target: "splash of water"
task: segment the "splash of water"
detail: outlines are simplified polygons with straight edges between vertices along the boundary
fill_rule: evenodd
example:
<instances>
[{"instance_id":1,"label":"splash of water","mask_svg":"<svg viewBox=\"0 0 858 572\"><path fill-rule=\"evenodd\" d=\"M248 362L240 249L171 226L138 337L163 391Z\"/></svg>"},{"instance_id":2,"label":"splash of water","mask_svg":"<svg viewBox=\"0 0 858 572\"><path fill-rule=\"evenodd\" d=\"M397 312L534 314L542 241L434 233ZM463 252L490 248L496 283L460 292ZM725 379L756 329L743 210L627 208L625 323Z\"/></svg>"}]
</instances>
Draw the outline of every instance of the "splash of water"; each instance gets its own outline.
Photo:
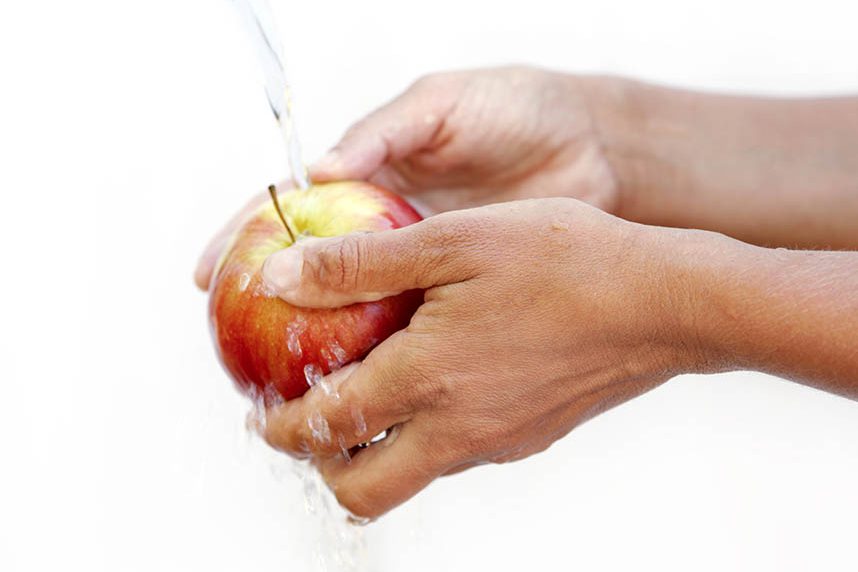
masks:
<instances>
[{"instance_id":1,"label":"splash of water","mask_svg":"<svg viewBox=\"0 0 858 572\"><path fill-rule=\"evenodd\" d=\"M321 414L319 411L315 411L307 418L307 423L313 439L317 444L329 445L331 442L331 433L329 425L326 419Z\"/></svg>"},{"instance_id":2,"label":"splash of water","mask_svg":"<svg viewBox=\"0 0 858 572\"><path fill-rule=\"evenodd\" d=\"M320 529L318 546L314 555L318 570L326 572L365 572L367 568L367 549L364 534L364 529L355 525L367 524L347 513L338 505L317 471L307 462L293 461L293 474L301 481L304 494L306 514L317 519Z\"/></svg>"},{"instance_id":3,"label":"splash of water","mask_svg":"<svg viewBox=\"0 0 858 572\"><path fill-rule=\"evenodd\" d=\"M315 364L309 363L304 366L303 371L306 382L309 387L313 387L319 383L323 378L324 374L320 367Z\"/></svg>"},{"instance_id":4,"label":"splash of water","mask_svg":"<svg viewBox=\"0 0 858 572\"><path fill-rule=\"evenodd\" d=\"M368 556L365 532L362 526L368 524L369 520L356 517L340 506L333 494L325 484L319 472L309 461L293 459L267 450L271 475L279 481L293 485L296 477L303 497L303 505L308 527L314 531L316 537L313 548L314 569L318 572L368 572ZM248 418L247 427L249 435L264 433L266 423L265 400L261 393L254 396ZM327 421L319 415L312 421L319 433L329 432Z\"/></svg>"}]
</instances>

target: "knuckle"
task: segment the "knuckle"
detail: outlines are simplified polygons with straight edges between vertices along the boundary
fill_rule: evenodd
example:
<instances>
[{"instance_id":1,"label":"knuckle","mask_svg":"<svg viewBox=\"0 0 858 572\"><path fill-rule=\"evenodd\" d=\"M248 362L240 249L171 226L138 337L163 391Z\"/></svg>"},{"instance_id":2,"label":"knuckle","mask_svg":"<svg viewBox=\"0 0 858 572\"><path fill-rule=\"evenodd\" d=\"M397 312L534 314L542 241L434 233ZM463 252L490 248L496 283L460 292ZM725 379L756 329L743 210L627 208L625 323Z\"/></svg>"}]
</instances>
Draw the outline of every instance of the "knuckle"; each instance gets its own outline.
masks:
<instances>
[{"instance_id":1,"label":"knuckle","mask_svg":"<svg viewBox=\"0 0 858 572\"><path fill-rule=\"evenodd\" d=\"M362 255L364 248L361 241L356 237L345 237L325 245L316 252L315 256L309 258L311 270L317 280L322 285L340 291L347 291L354 290L358 285L360 276Z\"/></svg>"},{"instance_id":2,"label":"knuckle","mask_svg":"<svg viewBox=\"0 0 858 572\"><path fill-rule=\"evenodd\" d=\"M419 373L426 370L419 368L415 368L414 373L417 377L410 380L413 406L418 409L429 408L443 408L451 402L455 393L456 383L454 374L444 373L438 373L433 375L426 373Z\"/></svg>"},{"instance_id":3,"label":"knuckle","mask_svg":"<svg viewBox=\"0 0 858 572\"><path fill-rule=\"evenodd\" d=\"M296 414L287 421L279 425L269 425L263 435L266 442L273 448L290 455L302 458L311 455L325 456L339 452L334 430L329 423L327 416L320 412L316 411L308 415Z\"/></svg>"},{"instance_id":4,"label":"knuckle","mask_svg":"<svg viewBox=\"0 0 858 572\"><path fill-rule=\"evenodd\" d=\"M276 424L269 421L262 436L268 445L276 450L286 453L292 456L304 456L310 453L310 447L305 435L301 428L290 423L282 424Z\"/></svg>"}]
</instances>

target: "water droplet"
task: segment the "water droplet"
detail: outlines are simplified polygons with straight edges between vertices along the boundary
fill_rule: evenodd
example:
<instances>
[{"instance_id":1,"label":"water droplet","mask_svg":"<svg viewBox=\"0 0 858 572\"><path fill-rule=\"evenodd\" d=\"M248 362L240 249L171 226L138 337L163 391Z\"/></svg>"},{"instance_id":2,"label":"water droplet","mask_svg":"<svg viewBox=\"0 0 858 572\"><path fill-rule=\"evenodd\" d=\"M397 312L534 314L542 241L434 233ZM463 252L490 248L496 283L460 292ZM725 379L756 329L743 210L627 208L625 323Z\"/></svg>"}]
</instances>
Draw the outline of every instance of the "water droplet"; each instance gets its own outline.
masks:
<instances>
[{"instance_id":1,"label":"water droplet","mask_svg":"<svg viewBox=\"0 0 858 572\"><path fill-rule=\"evenodd\" d=\"M337 370L347 363L348 357L346 352L335 338L328 345L320 350L320 354L332 372Z\"/></svg>"},{"instance_id":2,"label":"water droplet","mask_svg":"<svg viewBox=\"0 0 858 572\"><path fill-rule=\"evenodd\" d=\"M293 331L292 331L287 328L287 347L294 357L299 358L303 356L303 352L298 335Z\"/></svg>"},{"instance_id":3,"label":"water droplet","mask_svg":"<svg viewBox=\"0 0 858 572\"><path fill-rule=\"evenodd\" d=\"M342 434L338 434L337 438L338 444L341 450L342 455L347 464L351 462L351 456L350 454L344 438Z\"/></svg>"},{"instance_id":4,"label":"water droplet","mask_svg":"<svg viewBox=\"0 0 858 572\"><path fill-rule=\"evenodd\" d=\"M286 327L287 341L287 347L294 357L299 358L303 356L303 351L300 340L300 336L307 330L307 323L305 318L299 314L294 321L290 322Z\"/></svg>"},{"instance_id":5,"label":"water droplet","mask_svg":"<svg viewBox=\"0 0 858 572\"><path fill-rule=\"evenodd\" d=\"M264 406L269 407L280 405L284 402L283 396L278 391L274 383L270 383L266 385L262 394Z\"/></svg>"},{"instance_id":6,"label":"water droplet","mask_svg":"<svg viewBox=\"0 0 858 572\"><path fill-rule=\"evenodd\" d=\"M257 284L253 290L253 296L261 296L267 298L272 298L276 296L276 292L273 287L267 284L264 280L260 280Z\"/></svg>"},{"instance_id":7,"label":"water droplet","mask_svg":"<svg viewBox=\"0 0 858 572\"><path fill-rule=\"evenodd\" d=\"M327 364L330 371L335 371L338 369L338 365L333 357L329 351L325 348L321 348L320 353L319 351L321 357L325 362Z\"/></svg>"},{"instance_id":8,"label":"water droplet","mask_svg":"<svg viewBox=\"0 0 858 572\"><path fill-rule=\"evenodd\" d=\"M323 378L317 383L322 389L327 396L331 396L335 399L339 399L340 397L336 387L328 380Z\"/></svg>"},{"instance_id":9,"label":"water droplet","mask_svg":"<svg viewBox=\"0 0 858 572\"><path fill-rule=\"evenodd\" d=\"M351 411L352 418L355 424L355 437L361 437L367 433L367 425L364 417L360 410L353 407Z\"/></svg>"},{"instance_id":10,"label":"water droplet","mask_svg":"<svg viewBox=\"0 0 858 572\"><path fill-rule=\"evenodd\" d=\"M264 396L261 392L259 392L256 386L251 386L247 392L251 400L251 408L248 412L245 418L245 428L250 432L260 436L264 434L267 423L267 419Z\"/></svg>"},{"instance_id":11,"label":"water droplet","mask_svg":"<svg viewBox=\"0 0 858 572\"><path fill-rule=\"evenodd\" d=\"M239 288L240 292L244 292L247 288L251 279L250 275L246 273L242 273L239 279Z\"/></svg>"},{"instance_id":12,"label":"water droplet","mask_svg":"<svg viewBox=\"0 0 858 572\"><path fill-rule=\"evenodd\" d=\"M323 376L323 372L317 365L313 364L306 364L303 369L305 379L309 387L315 386L318 382L322 380Z\"/></svg>"},{"instance_id":13,"label":"water droplet","mask_svg":"<svg viewBox=\"0 0 858 572\"><path fill-rule=\"evenodd\" d=\"M307 422L312 437L317 443L321 443L327 445L331 444L331 434L329 425L326 419L322 416L320 412L315 411L308 417Z\"/></svg>"},{"instance_id":14,"label":"water droplet","mask_svg":"<svg viewBox=\"0 0 858 572\"><path fill-rule=\"evenodd\" d=\"M338 342L336 339L335 339L330 342L329 347L330 352L333 356L336 361L338 368L345 364L347 360L347 356L346 352Z\"/></svg>"},{"instance_id":15,"label":"water droplet","mask_svg":"<svg viewBox=\"0 0 858 572\"><path fill-rule=\"evenodd\" d=\"M373 522L372 518L364 517L360 517L353 514L349 513L347 517L347 521L351 524L357 526L365 526Z\"/></svg>"}]
</instances>

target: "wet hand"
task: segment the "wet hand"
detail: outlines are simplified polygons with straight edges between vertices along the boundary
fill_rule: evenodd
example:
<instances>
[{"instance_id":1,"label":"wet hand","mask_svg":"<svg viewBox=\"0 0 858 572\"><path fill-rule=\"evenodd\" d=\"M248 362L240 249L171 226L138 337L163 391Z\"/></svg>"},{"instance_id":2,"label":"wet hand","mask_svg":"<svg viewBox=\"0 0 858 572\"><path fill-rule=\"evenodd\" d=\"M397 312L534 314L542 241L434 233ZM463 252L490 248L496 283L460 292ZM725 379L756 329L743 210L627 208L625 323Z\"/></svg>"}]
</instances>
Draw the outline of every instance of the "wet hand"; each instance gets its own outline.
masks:
<instances>
[{"instance_id":1,"label":"wet hand","mask_svg":"<svg viewBox=\"0 0 858 572\"><path fill-rule=\"evenodd\" d=\"M368 180L408 197L424 215L512 200L558 196L581 199L608 212L618 212L620 196L617 180L605 155L599 122L612 114L601 110L617 107L599 103L614 100L603 95L610 82L603 78L585 78L522 67L504 68L436 74L422 78L401 95L354 125L328 155L309 169L313 181L319 183L349 179ZM202 255L194 274L198 287L205 290L223 246L244 215L266 198L260 194L213 238Z\"/></svg>"},{"instance_id":2,"label":"wet hand","mask_svg":"<svg viewBox=\"0 0 858 572\"><path fill-rule=\"evenodd\" d=\"M654 387L678 373L695 369L699 358L676 301L683 285L665 270L674 246L662 234L676 232L628 223L573 199L546 199L515 202L441 214L400 230L306 241L269 257L263 275L285 301L305 307L333 307L416 288L425 289L425 300L408 327L377 346L364 361L335 372L300 398L269 409L264 434L272 446L296 455L311 455L342 504L358 516L375 517L408 499L438 477L481 464L514 461L543 450L583 421ZM389 436L348 458L347 451L391 427Z\"/></svg>"},{"instance_id":3,"label":"wet hand","mask_svg":"<svg viewBox=\"0 0 858 572\"><path fill-rule=\"evenodd\" d=\"M516 199L561 196L579 198L612 213L617 208L618 188L604 153L594 115L591 88L598 81L530 68L517 67L437 74L420 79L404 93L353 126L327 156L311 169L311 178L317 182L363 178L407 196L427 213L466 208Z\"/></svg>"}]
</instances>

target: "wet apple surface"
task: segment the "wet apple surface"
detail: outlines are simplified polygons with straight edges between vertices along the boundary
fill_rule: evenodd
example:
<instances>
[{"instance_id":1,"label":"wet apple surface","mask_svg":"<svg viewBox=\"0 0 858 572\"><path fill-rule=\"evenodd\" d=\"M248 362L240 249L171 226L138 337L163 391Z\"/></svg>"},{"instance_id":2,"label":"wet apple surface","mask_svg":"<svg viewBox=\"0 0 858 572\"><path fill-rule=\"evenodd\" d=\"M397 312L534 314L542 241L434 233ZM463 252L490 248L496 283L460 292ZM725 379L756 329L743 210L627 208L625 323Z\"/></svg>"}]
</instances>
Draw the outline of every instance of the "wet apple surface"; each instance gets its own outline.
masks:
<instances>
[{"instance_id":1,"label":"wet apple surface","mask_svg":"<svg viewBox=\"0 0 858 572\"><path fill-rule=\"evenodd\" d=\"M262 266L268 255L292 245L291 237L278 216L273 202L267 202L245 220L232 238L216 268L210 291L209 312L213 337L223 365L243 392L253 396L261 396L268 402L279 398L290 399L300 396L324 375L364 356L376 345L395 332L405 327L422 300L422 292L412 291L374 302L362 303L335 309L311 309L295 307L278 298L262 280ZM358 232L372 232L399 228L421 220L420 216L402 197L364 182L342 182L316 186L306 190L291 190L279 194L279 204L292 229L298 233L297 241L307 236L326 237Z\"/></svg>"}]
</instances>

